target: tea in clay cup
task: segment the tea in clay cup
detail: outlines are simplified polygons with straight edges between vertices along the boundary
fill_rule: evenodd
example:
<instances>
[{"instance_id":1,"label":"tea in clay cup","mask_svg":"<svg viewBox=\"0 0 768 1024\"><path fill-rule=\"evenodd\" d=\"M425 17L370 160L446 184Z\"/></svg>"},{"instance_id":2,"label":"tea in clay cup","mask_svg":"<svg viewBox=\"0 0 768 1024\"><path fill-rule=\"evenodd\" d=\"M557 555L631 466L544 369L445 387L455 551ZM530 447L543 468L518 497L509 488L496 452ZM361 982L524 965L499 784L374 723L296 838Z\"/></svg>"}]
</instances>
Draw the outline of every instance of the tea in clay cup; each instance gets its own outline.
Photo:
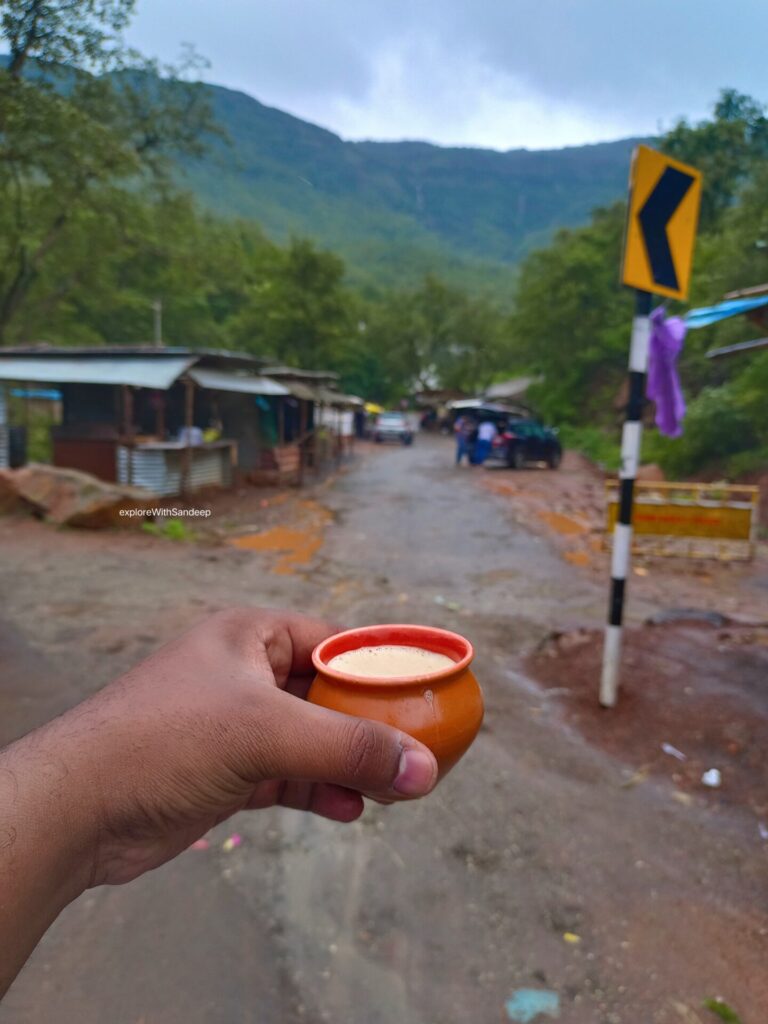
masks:
<instances>
[{"instance_id":1,"label":"tea in clay cup","mask_svg":"<svg viewBox=\"0 0 768 1024\"><path fill-rule=\"evenodd\" d=\"M385 624L355 628L329 637L316 647L312 655L317 674L307 695L310 702L350 715L379 721L406 732L430 748L438 761L439 777L443 777L460 759L476 737L483 719L484 708L481 690L470 668L475 653L471 643L459 634L428 626L409 624Z\"/></svg>"}]
</instances>

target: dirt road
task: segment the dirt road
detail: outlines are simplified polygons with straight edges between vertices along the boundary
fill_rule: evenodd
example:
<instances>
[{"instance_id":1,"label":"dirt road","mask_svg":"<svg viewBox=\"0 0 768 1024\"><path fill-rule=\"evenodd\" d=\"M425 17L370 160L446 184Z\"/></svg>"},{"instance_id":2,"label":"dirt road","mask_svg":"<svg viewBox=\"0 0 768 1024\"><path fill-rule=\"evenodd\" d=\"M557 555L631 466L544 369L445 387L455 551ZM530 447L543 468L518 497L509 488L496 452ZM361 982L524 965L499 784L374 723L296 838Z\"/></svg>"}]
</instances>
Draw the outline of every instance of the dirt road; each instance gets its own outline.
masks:
<instances>
[{"instance_id":1,"label":"dirt road","mask_svg":"<svg viewBox=\"0 0 768 1024\"><path fill-rule=\"evenodd\" d=\"M222 529L259 541L176 544L153 536L60 532L30 521L0 521L0 589L6 628L0 639L17 667L0 687L1 739L14 736L85 695L208 611L237 602L289 605L355 623L414 620L456 629L472 638L487 700L487 721L474 748L431 798L418 805L368 809L361 821L345 828L280 810L242 816L212 832L210 849L193 851L127 888L94 890L68 909L45 939L0 1009L0 1024L241 1024L363 1024L471 1024L515 1019L519 988L550 992L564 1024L703 1024L714 1019L701 1002L719 995L749 1024L768 1021L768 847L743 809L708 802L703 793L681 803L663 777L628 786L626 765L584 741L566 722L553 690L538 687L523 673L523 657L555 626L602 623L606 596L604 580L563 559L556 546L516 521L508 498L452 466L448 444L420 439L413 449L372 450L326 487L265 506L252 496L221 511ZM223 841L236 831L243 843L227 852Z\"/></svg>"}]
</instances>

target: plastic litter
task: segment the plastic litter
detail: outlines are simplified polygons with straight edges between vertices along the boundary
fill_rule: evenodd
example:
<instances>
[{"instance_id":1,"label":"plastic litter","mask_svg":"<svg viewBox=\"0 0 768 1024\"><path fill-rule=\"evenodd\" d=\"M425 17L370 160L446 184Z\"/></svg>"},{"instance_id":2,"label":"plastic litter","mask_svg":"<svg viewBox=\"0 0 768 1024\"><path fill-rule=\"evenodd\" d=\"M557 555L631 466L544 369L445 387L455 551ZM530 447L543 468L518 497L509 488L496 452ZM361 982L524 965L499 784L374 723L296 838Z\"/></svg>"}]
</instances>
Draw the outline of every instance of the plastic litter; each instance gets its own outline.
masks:
<instances>
[{"instance_id":1,"label":"plastic litter","mask_svg":"<svg viewBox=\"0 0 768 1024\"><path fill-rule=\"evenodd\" d=\"M758 822L758 831L761 839L768 841L768 827L762 822Z\"/></svg>"},{"instance_id":2,"label":"plastic litter","mask_svg":"<svg viewBox=\"0 0 768 1024\"><path fill-rule=\"evenodd\" d=\"M687 760L687 756L680 750L669 743L663 742L660 746L664 753L675 758L680 761L683 761Z\"/></svg>"},{"instance_id":3,"label":"plastic litter","mask_svg":"<svg viewBox=\"0 0 768 1024\"><path fill-rule=\"evenodd\" d=\"M194 850L203 851L210 849L210 841L204 837L199 839L192 843L190 848Z\"/></svg>"},{"instance_id":4,"label":"plastic litter","mask_svg":"<svg viewBox=\"0 0 768 1024\"><path fill-rule=\"evenodd\" d=\"M706 771L702 774L701 781L705 786L712 788L716 788L720 787L722 779L721 773L717 768L713 768Z\"/></svg>"},{"instance_id":5,"label":"plastic litter","mask_svg":"<svg viewBox=\"0 0 768 1024\"><path fill-rule=\"evenodd\" d=\"M564 932L563 937L564 941L569 944L577 944L581 942L581 938L578 934L570 932Z\"/></svg>"},{"instance_id":6,"label":"plastic litter","mask_svg":"<svg viewBox=\"0 0 768 1024\"><path fill-rule=\"evenodd\" d=\"M226 839L222 845L222 849L227 852L230 852L242 844L243 840L241 835L235 833Z\"/></svg>"},{"instance_id":7,"label":"plastic litter","mask_svg":"<svg viewBox=\"0 0 768 1024\"><path fill-rule=\"evenodd\" d=\"M554 1018L559 1018L560 1002L558 993L550 990L527 989L523 988L515 991L505 1004L508 1018L518 1024L528 1024L536 1019L540 1015L544 1015Z\"/></svg>"}]
</instances>

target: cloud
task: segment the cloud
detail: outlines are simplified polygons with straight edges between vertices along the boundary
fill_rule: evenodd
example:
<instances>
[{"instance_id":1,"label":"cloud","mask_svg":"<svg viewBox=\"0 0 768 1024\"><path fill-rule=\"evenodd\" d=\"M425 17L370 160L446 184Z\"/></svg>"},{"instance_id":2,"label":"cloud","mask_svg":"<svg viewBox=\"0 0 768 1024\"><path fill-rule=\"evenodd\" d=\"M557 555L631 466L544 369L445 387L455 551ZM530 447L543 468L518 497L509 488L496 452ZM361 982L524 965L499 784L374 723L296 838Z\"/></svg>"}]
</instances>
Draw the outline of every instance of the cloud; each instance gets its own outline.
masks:
<instances>
[{"instance_id":1,"label":"cloud","mask_svg":"<svg viewBox=\"0 0 768 1024\"><path fill-rule=\"evenodd\" d=\"M213 62L208 77L350 137L391 138L417 137L442 142L510 148L517 146L546 147L656 131L682 115L703 116L722 86L733 86L760 97L768 95L768 72L762 51L768 28L768 6L760 0L743 0L737 25L729 6L713 0L647 0L641 7L613 0L225 0L143 0L130 39L147 52L170 56L182 41L191 41Z\"/></svg>"}]
</instances>

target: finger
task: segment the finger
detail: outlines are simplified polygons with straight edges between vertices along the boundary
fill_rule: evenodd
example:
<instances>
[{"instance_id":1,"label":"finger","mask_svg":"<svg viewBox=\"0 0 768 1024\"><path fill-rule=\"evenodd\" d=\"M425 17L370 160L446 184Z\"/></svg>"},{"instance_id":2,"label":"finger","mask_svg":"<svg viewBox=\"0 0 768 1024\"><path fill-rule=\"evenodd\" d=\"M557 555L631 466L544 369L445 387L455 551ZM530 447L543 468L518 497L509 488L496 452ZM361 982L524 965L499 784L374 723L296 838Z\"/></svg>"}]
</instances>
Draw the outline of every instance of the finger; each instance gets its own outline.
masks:
<instances>
[{"instance_id":1,"label":"finger","mask_svg":"<svg viewBox=\"0 0 768 1024\"><path fill-rule=\"evenodd\" d=\"M338 624L278 609L240 607L225 610L212 618L229 648L238 649L253 661L260 670L269 669L278 684L281 688L289 677L310 676L313 671L311 655L318 643L344 628Z\"/></svg>"},{"instance_id":2,"label":"finger","mask_svg":"<svg viewBox=\"0 0 768 1024\"><path fill-rule=\"evenodd\" d=\"M364 803L360 794L340 786L319 783L293 782L284 783L279 801L283 807L308 811L336 821L349 822L358 818L363 811Z\"/></svg>"},{"instance_id":3,"label":"finger","mask_svg":"<svg viewBox=\"0 0 768 1024\"><path fill-rule=\"evenodd\" d=\"M382 723L341 714L297 699L280 691L274 691L269 715L265 716L263 705L248 734L254 768L262 777L332 783L357 791L398 798L423 796L433 788L437 780L437 764L431 751L409 735Z\"/></svg>"}]
</instances>

